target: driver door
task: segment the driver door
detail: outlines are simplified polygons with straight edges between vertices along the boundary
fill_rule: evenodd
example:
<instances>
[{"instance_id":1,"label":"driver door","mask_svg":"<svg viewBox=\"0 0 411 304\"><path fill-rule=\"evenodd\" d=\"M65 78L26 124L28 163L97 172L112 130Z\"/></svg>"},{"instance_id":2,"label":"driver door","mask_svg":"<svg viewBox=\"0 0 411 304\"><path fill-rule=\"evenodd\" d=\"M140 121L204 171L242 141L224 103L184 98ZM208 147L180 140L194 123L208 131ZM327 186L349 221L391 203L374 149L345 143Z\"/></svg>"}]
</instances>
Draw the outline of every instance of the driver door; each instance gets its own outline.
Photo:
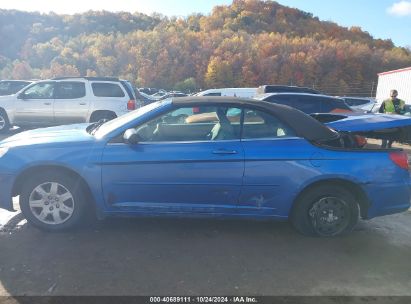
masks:
<instances>
[{"instance_id":1,"label":"driver door","mask_svg":"<svg viewBox=\"0 0 411 304\"><path fill-rule=\"evenodd\" d=\"M54 114L53 112L54 100L55 82L40 82L29 87L19 95L17 99L14 123L21 126L49 126L54 124Z\"/></svg>"},{"instance_id":2,"label":"driver door","mask_svg":"<svg viewBox=\"0 0 411 304\"><path fill-rule=\"evenodd\" d=\"M147 213L155 212L174 213L205 213L222 214L235 212L240 194L244 169L244 155L239 132L214 137L225 138L221 140L212 140L210 133L216 124L215 117L210 121L193 122L192 118L193 108L179 108L135 128L140 136L140 142L134 145L123 143L108 143L104 151L102 161L102 184L106 203L111 210L119 210L135 211ZM233 129L239 128L239 123Z\"/></svg>"}]
</instances>

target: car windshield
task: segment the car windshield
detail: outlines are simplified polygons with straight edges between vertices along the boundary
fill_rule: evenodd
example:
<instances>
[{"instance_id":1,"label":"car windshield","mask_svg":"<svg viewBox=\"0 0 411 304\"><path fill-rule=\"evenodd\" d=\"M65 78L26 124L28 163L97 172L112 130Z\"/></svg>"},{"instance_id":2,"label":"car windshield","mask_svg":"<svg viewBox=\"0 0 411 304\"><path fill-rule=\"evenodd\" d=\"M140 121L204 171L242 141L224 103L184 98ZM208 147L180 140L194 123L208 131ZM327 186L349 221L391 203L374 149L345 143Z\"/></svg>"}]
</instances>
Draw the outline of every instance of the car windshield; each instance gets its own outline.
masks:
<instances>
[{"instance_id":1,"label":"car windshield","mask_svg":"<svg viewBox=\"0 0 411 304\"><path fill-rule=\"evenodd\" d=\"M153 110L163 106L171 103L171 99L168 99L156 102L155 102L126 114L107 122L100 127L94 134L97 139L100 139L112 132L118 128L128 123L149 112Z\"/></svg>"}]
</instances>

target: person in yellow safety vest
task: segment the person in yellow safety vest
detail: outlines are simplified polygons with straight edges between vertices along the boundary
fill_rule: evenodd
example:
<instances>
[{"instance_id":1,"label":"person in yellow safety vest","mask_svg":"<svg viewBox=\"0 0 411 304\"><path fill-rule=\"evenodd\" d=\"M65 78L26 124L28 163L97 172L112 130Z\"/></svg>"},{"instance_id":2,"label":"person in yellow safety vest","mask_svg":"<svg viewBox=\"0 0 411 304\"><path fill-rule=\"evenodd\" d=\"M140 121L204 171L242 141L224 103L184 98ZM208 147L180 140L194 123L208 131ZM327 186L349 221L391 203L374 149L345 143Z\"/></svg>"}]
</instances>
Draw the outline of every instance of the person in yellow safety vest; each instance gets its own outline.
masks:
<instances>
[{"instance_id":1,"label":"person in yellow safety vest","mask_svg":"<svg viewBox=\"0 0 411 304\"><path fill-rule=\"evenodd\" d=\"M398 114L400 115L405 113L405 102L402 100L397 98L398 94L398 90L391 90L390 93L390 98L386 100L384 100L379 109L379 113L394 114ZM393 140L389 140L384 139L382 142L381 148L391 148L392 146Z\"/></svg>"}]
</instances>

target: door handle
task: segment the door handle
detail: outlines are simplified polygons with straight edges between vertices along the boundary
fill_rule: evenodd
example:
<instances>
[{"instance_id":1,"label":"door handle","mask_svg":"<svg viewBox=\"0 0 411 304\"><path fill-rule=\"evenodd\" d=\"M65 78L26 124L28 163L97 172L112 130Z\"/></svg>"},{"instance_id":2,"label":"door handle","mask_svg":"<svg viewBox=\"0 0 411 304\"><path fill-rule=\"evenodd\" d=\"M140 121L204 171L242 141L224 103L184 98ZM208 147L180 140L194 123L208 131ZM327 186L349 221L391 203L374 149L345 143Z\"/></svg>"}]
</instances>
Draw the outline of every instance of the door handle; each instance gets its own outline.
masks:
<instances>
[{"instance_id":1,"label":"door handle","mask_svg":"<svg viewBox=\"0 0 411 304\"><path fill-rule=\"evenodd\" d=\"M79 103L79 105L86 105L86 103Z\"/></svg>"},{"instance_id":2,"label":"door handle","mask_svg":"<svg viewBox=\"0 0 411 304\"><path fill-rule=\"evenodd\" d=\"M45 102L44 105L51 105L51 103L49 102Z\"/></svg>"},{"instance_id":3,"label":"door handle","mask_svg":"<svg viewBox=\"0 0 411 304\"><path fill-rule=\"evenodd\" d=\"M218 149L220 150L215 150L212 152L213 154L226 155L238 154L238 152L234 150Z\"/></svg>"}]
</instances>

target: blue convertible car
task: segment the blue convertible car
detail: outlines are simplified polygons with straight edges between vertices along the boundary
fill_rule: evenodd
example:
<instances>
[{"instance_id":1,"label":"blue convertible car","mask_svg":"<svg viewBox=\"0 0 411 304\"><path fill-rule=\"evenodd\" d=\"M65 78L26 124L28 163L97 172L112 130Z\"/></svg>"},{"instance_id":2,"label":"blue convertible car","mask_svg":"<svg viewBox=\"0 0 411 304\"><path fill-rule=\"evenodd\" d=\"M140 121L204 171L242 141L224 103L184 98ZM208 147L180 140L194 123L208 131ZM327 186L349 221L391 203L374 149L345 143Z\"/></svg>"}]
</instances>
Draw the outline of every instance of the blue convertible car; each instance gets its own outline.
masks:
<instances>
[{"instance_id":1,"label":"blue convertible car","mask_svg":"<svg viewBox=\"0 0 411 304\"><path fill-rule=\"evenodd\" d=\"M111 121L49 128L23 132L0 142L0 207L12 210L12 197L19 195L21 210L29 222L37 227L53 231L68 229L80 223L92 205L100 219L109 216L172 216L233 217L286 220L290 219L296 229L307 235L328 236L339 235L351 231L360 217L366 219L407 210L410 205L408 162L407 155L399 150L373 150L357 147L347 133L336 132L308 115L290 107L236 98L187 97L156 102Z\"/></svg>"}]
</instances>

